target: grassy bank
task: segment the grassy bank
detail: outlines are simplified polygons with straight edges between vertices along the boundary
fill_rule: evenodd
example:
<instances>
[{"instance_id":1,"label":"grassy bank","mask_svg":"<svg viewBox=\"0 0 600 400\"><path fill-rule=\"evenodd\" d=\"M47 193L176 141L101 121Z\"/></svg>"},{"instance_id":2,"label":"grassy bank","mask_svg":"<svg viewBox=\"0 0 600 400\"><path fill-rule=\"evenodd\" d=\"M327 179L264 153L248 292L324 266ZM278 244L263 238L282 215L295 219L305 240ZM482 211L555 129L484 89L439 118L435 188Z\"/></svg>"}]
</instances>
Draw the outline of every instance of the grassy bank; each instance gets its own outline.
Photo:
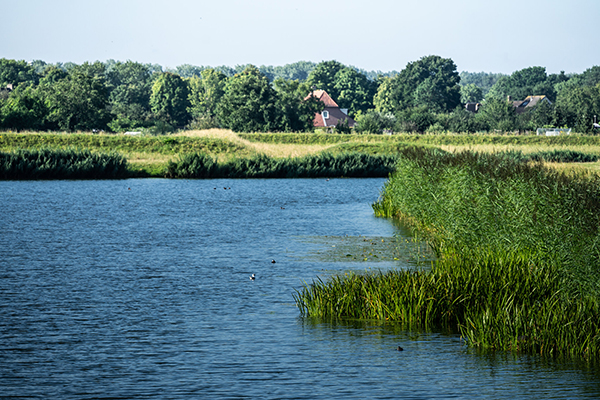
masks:
<instances>
[{"instance_id":1,"label":"grassy bank","mask_svg":"<svg viewBox=\"0 0 600 400\"><path fill-rule=\"evenodd\" d=\"M117 153L95 153L85 150L78 150L68 149L64 150L48 149L38 150L21 150L10 152L0 152L0 179L5 180L59 179L118 179L130 177L130 173L126 159Z\"/></svg>"},{"instance_id":2,"label":"grassy bank","mask_svg":"<svg viewBox=\"0 0 600 400\"><path fill-rule=\"evenodd\" d=\"M388 319L423 328L442 327L460 332L470 345L483 348L557 354L567 354L598 358L600 354L600 235L598 231L600 219L600 178L596 175L566 174L537 163L524 161L521 153L486 154L467 152L452 154L434 149L408 148L402 152L395 172L385 187L380 200L374 207L378 215L399 218L426 237L438 254L438 261L431 271L415 270L369 275L351 275L308 285L296 295L297 303L304 315Z\"/></svg>"},{"instance_id":3,"label":"grassy bank","mask_svg":"<svg viewBox=\"0 0 600 400\"><path fill-rule=\"evenodd\" d=\"M203 153L217 159L222 163L230 161L234 158L250 158L262 155L274 158L295 158L324 153L334 154L361 153L372 155L394 155L409 144L427 147L438 147L452 152L466 149L489 153L518 150L524 154L556 151L573 151L600 156L600 137L575 135L554 137L503 135L442 134L436 135L403 134L387 135L371 135L311 133L258 133L236 134L228 130L210 129L208 130L185 131L165 136L135 136L81 133L0 132L0 151L10 151L24 149L65 149L74 148L96 152L119 152L128 160L131 170L141 176L165 176L168 163L188 154ZM552 165L564 169L600 171L600 162L579 163L575 168L570 163L562 165L555 160Z\"/></svg>"}]
</instances>

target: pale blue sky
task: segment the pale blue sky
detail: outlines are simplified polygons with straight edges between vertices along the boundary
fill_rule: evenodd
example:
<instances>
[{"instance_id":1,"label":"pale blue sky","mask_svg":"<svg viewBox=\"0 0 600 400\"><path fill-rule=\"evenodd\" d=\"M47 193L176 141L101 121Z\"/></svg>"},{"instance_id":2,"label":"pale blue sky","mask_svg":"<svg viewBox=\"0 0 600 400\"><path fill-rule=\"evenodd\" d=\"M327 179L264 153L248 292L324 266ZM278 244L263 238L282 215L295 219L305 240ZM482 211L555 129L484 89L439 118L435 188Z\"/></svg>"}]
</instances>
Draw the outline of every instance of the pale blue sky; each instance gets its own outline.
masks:
<instances>
[{"instance_id":1,"label":"pale blue sky","mask_svg":"<svg viewBox=\"0 0 600 400\"><path fill-rule=\"evenodd\" d=\"M198 1L168 0L0 0L0 58L31 60L40 59L50 63L116 60L159 64L170 68L183 64L210 66L248 64L276 66L303 60L317 62L333 59L368 70L402 70L407 63L432 54L452 58L460 71L508 73L531 66L545 66L548 72L581 72L594 65L600 65L600 0L504 0L500 1L466 0L320 0L258 0L254 1L232 0Z\"/></svg>"}]
</instances>

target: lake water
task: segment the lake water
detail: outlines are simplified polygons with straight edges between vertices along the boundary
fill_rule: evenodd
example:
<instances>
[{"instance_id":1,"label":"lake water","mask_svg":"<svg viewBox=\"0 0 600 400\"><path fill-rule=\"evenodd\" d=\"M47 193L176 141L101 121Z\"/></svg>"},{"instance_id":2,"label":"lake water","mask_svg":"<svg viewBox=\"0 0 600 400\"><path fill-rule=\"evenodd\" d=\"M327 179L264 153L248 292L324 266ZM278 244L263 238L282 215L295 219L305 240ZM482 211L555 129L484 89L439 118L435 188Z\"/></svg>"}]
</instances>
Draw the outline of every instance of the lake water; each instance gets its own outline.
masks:
<instances>
[{"instance_id":1,"label":"lake water","mask_svg":"<svg viewBox=\"0 0 600 400\"><path fill-rule=\"evenodd\" d=\"M396 326L375 321L334 323L301 318L292 296L303 282L337 273L404 267L422 256L402 250L392 258L390 251L374 251L403 233L388 220L375 218L369 205L377 199L384 179L246 180L145 180L113 181L32 181L0 182L0 398L114 399L195 398L327 399L331 398L414 399L445 398L488 399L567 399L600 397L600 372L581 365L512 354L481 354L465 347L458 336L402 331Z\"/></svg>"}]
</instances>

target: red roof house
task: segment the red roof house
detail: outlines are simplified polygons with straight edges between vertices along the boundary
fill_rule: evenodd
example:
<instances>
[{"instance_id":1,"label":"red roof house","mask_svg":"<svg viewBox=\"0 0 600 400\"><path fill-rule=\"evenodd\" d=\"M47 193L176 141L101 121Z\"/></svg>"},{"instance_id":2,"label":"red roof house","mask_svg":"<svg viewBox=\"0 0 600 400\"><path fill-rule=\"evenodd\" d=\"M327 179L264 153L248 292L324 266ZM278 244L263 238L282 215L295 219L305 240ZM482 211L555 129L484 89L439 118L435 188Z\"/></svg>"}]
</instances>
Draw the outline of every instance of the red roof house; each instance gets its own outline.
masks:
<instances>
[{"instance_id":1,"label":"red roof house","mask_svg":"<svg viewBox=\"0 0 600 400\"><path fill-rule=\"evenodd\" d=\"M313 124L316 127L334 127L341 121L347 120L349 127L354 127L355 122L352 118L348 116L348 109L341 109L335 101L330 97L326 91L322 90L315 90L305 98L305 100L310 98L312 96L323 102L325 106L324 110L320 113L316 113Z\"/></svg>"}]
</instances>

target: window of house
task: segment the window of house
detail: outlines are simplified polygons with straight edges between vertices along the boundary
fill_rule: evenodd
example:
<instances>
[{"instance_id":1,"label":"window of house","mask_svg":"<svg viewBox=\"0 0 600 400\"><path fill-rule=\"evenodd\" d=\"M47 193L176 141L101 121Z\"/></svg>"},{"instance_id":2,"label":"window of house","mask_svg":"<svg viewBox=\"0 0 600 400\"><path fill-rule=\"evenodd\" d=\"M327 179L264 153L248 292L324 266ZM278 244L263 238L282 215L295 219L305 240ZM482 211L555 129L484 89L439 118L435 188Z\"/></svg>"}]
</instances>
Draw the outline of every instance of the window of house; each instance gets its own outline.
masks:
<instances>
[{"instance_id":1,"label":"window of house","mask_svg":"<svg viewBox=\"0 0 600 400\"><path fill-rule=\"evenodd\" d=\"M328 119L329 117L329 112L327 111L323 111L323 113L322 114L324 119Z\"/></svg>"}]
</instances>

